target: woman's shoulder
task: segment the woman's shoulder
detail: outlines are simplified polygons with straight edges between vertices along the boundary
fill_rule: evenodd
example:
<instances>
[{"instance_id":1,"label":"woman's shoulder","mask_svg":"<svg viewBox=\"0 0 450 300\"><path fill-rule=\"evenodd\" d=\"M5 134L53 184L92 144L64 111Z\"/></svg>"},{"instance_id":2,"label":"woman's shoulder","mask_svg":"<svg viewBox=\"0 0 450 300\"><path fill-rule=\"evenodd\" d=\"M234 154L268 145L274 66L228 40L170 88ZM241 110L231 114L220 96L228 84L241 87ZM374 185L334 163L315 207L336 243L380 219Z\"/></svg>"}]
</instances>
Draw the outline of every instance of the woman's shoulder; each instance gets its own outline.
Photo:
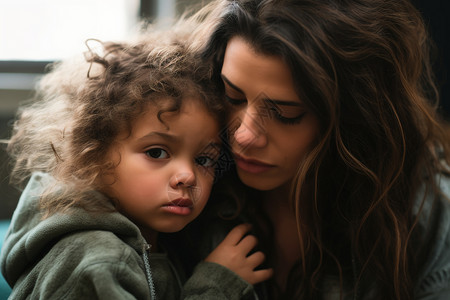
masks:
<instances>
[{"instance_id":1,"label":"woman's shoulder","mask_svg":"<svg viewBox=\"0 0 450 300\"><path fill-rule=\"evenodd\" d=\"M414 214L419 216L419 226L428 227L432 224L446 225L447 218L450 214L450 174L441 172L435 175L433 179L428 181L428 184L425 183L420 186L416 195L413 212ZM447 224L450 224L450 219L449 219Z\"/></svg>"},{"instance_id":2,"label":"woman's shoulder","mask_svg":"<svg viewBox=\"0 0 450 300\"><path fill-rule=\"evenodd\" d=\"M430 187L421 189L416 202L417 210L419 214L418 231L421 241L420 245L417 247L417 251L421 265L421 271L418 275L419 284L417 286L419 295L436 294L441 293L450 299L450 253L449 249L450 245L450 176L446 174L439 174L435 177L437 185L435 189Z\"/></svg>"}]
</instances>

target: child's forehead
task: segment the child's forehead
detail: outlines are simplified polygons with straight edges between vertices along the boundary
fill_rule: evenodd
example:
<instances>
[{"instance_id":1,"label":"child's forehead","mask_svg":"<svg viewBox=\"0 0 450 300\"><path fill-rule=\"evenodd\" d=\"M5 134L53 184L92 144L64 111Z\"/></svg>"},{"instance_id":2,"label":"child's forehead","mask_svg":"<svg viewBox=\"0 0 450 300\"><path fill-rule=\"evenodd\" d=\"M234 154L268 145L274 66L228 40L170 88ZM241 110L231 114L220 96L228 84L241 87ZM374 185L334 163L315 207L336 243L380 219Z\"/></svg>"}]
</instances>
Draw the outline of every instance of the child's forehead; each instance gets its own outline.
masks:
<instances>
[{"instance_id":1,"label":"child's forehead","mask_svg":"<svg viewBox=\"0 0 450 300\"><path fill-rule=\"evenodd\" d=\"M217 139L220 128L220 123L216 115L211 112L202 102L195 98L179 99L178 105L170 104L175 99L159 99L163 104L156 102L149 102L143 112L131 122L130 137L145 136L149 132L156 132L173 134L177 135L187 131L195 131L200 136L204 135L209 136L209 139Z\"/></svg>"},{"instance_id":2,"label":"child's forehead","mask_svg":"<svg viewBox=\"0 0 450 300\"><path fill-rule=\"evenodd\" d=\"M208 106L205 100L199 95L192 94L188 94L180 97L164 96L159 96L149 101L144 110L148 112L150 111L159 112L173 112L175 113L183 111L187 105L192 105L210 111ZM214 115L213 111L208 114Z\"/></svg>"}]
</instances>

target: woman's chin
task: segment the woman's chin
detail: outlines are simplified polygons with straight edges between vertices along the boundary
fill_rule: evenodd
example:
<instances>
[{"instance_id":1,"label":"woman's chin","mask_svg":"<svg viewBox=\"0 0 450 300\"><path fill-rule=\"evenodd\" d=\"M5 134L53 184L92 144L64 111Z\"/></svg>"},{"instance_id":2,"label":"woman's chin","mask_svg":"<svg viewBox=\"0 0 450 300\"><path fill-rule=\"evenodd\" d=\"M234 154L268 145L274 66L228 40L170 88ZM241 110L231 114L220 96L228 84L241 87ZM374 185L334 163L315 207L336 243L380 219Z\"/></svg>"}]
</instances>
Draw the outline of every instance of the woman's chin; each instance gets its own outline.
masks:
<instances>
[{"instance_id":1,"label":"woman's chin","mask_svg":"<svg viewBox=\"0 0 450 300\"><path fill-rule=\"evenodd\" d=\"M256 176L253 174L249 174L238 170L237 172L240 179L243 184L251 188L261 191L268 191L276 189L285 184L284 183L284 182L278 178L260 176Z\"/></svg>"}]
</instances>

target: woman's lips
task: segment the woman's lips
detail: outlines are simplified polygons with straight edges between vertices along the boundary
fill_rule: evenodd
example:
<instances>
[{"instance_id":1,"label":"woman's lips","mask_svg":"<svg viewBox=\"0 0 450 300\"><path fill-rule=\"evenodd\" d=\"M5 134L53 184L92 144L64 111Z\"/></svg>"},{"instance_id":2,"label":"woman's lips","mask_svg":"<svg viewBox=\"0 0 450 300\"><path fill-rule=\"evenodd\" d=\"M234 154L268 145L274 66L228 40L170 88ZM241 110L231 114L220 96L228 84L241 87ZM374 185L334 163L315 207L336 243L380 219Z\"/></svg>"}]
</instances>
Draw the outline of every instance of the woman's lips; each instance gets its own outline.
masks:
<instances>
[{"instance_id":1,"label":"woman's lips","mask_svg":"<svg viewBox=\"0 0 450 300\"><path fill-rule=\"evenodd\" d=\"M275 166L254 159L246 158L236 154L234 154L237 167L240 169L249 173L253 173L255 174L265 172L273 168Z\"/></svg>"},{"instance_id":2,"label":"woman's lips","mask_svg":"<svg viewBox=\"0 0 450 300\"><path fill-rule=\"evenodd\" d=\"M193 207L193 202L189 199L183 198L179 198L169 202L169 203L163 206L164 209L169 212L177 215L181 215L183 216L188 215L192 212L194 205Z\"/></svg>"}]
</instances>

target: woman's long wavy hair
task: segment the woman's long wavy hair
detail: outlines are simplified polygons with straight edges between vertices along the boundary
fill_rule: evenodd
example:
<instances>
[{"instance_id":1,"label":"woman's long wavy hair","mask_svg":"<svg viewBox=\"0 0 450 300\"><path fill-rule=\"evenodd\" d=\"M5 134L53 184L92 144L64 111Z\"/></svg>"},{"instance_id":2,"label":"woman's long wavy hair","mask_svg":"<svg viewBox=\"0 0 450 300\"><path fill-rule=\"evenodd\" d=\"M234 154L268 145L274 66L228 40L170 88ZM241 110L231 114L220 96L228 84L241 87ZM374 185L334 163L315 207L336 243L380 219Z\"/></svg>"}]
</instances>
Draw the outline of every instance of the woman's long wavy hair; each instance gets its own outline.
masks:
<instances>
[{"instance_id":1,"label":"woman's long wavy hair","mask_svg":"<svg viewBox=\"0 0 450 300\"><path fill-rule=\"evenodd\" d=\"M39 171L51 174L58 181L57 189L49 189L41 198L41 207L47 216L56 212L64 211L73 206L81 207L89 211L103 211L112 205L98 199L94 191L101 189L96 178L115 167L111 162L104 159L105 155L116 140L118 135L125 130L131 131L132 122L152 103L161 109L157 115L161 122L162 113L169 111L174 112L179 110L185 98L195 98L219 121L223 116L222 105L216 96L215 89L210 80L210 70L187 49L186 38L191 31L188 23L179 22L169 32L150 28L137 37L123 42L109 42L87 41L89 51L78 57L53 64L49 73L44 76L37 87L35 97L27 104L20 108L7 149L10 155L13 166L11 181L19 187L23 185L33 172Z\"/></svg>"},{"instance_id":2,"label":"woman's long wavy hair","mask_svg":"<svg viewBox=\"0 0 450 300\"><path fill-rule=\"evenodd\" d=\"M207 29L200 34L211 36L203 46L203 57L214 65L214 79L219 82L225 49L228 42L233 36L241 36L259 54L280 56L290 68L299 97L320 122L320 131L317 144L299 167L292 193L292 205L295 209L301 249L301 258L297 270L290 274L286 291L291 299L320 299L319 289L325 274L334 273L340 278L341 290L363 290L363 279L370 274L380 299L412 299L418 266L412 241L417 237L414 230L417 220L413 208L419 187L424 181L427 187L437 190L432 179L435 173L441 171L449 161L450 136L437 111L439 98L434 81L430 56L431 44L419 12L406 0L218 0L199 14ZM306 182L312 187L310 197L305 197L304 187Z\"/></svg>"}]
</instances>

